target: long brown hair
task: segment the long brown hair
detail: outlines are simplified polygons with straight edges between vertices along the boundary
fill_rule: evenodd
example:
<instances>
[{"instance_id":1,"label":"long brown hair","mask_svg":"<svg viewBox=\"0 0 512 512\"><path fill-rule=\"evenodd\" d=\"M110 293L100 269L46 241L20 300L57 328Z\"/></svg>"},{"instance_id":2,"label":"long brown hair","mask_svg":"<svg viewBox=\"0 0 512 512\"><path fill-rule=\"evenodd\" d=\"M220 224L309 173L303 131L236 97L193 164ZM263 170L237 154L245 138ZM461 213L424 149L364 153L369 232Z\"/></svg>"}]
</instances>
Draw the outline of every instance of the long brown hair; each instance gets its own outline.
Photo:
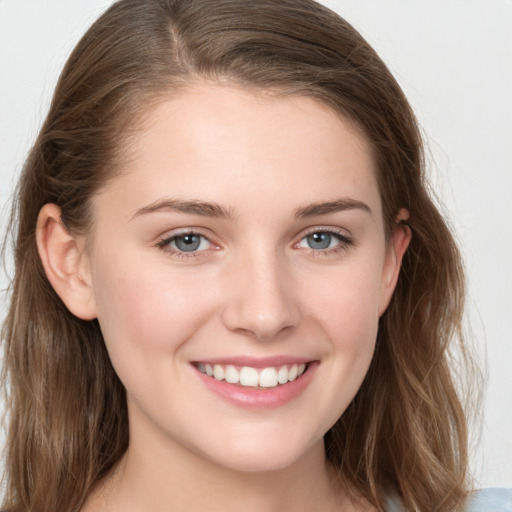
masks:
<instances>
[{"instance_id":1,"label":"long brown hair","mask_svg":"<svg viewBox=\"0 0 512 512\"><path fill-rule=\"evenodd\" d=\"M10 511L78 511L93 486L114 467L128 447L128 425L125 392L111 365L97 321L83 321L73 316L59 299L46 278L36 250L35 229L39 209L48 202L60 206L63 222L72 233L86 233L91 220L91 198L119 169L125 145L143 115L160 98L199 80L225 81L247 88L273 90L277 94L310 96L355 122L373 149L388 234L401 207L408 208L413 238L405 257L395 294L380 323L375 357L361 389L342 417L325 436L326 454L348 487L356 489L381 510L390 493L400 498L406 509L425 512L457 510L467 494L467 424L456 387L450 349L455 339L460 341L464 288L460 257L448 226L431 199L425 179L421 137L412 111L395 79L367 42L341 17L310 0L123 0L110 7L92 26L72 52L58 83L48 115L26 162L16 193L10 227L15 263L10 309L3 329L4 371L9 423L6 462L6 494L4 508Z\"/></svg>"}]
</instances>

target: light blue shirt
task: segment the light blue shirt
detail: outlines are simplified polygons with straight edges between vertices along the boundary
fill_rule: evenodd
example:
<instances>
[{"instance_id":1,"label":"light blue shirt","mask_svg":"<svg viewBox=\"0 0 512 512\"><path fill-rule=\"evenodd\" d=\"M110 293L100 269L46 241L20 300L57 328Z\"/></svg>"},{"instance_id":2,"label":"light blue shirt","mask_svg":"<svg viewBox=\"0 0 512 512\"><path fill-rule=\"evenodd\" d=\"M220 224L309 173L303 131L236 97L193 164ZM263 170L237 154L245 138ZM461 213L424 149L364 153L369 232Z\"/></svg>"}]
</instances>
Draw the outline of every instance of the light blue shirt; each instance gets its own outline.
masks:
<instances>
[{"instance_id":1,"label":"light blue shirt","mask_svg":"<svg viewBox=\"0 0 512 512\"><path fill-rule=\"evenodd\" d=\"M512 489L504 488L489 488L477 491L473 493L468 503L467 512L512 512Z\"/></svg>"},{"instance_id":2,"label":"light blue shirt","mask_svg":"<svg viewBox=\"0 0 512 512\"><path fill-rule=\"evenodd\" d=\"M470 495L465 512L512 512L512 489L504 488L489 488L476 491ZM404 510L396 500L389 500L388 505L387 512L404 512Z\"/></svg>"}]
</instances>

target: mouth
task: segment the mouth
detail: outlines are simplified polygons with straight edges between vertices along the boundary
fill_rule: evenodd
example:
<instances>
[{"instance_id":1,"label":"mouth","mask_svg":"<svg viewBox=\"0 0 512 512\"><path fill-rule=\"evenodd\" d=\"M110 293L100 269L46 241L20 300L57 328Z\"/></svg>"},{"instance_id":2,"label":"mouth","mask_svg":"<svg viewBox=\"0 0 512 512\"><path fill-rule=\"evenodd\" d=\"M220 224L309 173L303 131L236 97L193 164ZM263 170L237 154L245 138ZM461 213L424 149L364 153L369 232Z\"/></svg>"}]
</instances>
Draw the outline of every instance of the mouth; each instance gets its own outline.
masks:
<instances>
[{"instance_id":1,"label":"mouth","mask_svg":"<svg viewBox=\"0 0 512 512\"><path fill-rule=\"evenodd\" d=\"M281 407L298 399L309 386L320 364L319 360L281 356L261 359L244 356L192 362L192 367L208 390L221 398L238 407L256 410L271 409Z\"/></svg>"},{"instance_id":2,"label":"mouth","mask_svg":"<svg viewBox=\"0 0 512 512\"><path fill-rule=\"evenodd\" d=\"M232 364L215 364L203 362L192 363L199 372L216 381L220 382L224 381L229 384L245 388L262 389L269 389L276 388L297 380L308 370L310 363L302 363L285 364L277 366L268 366L263 368L248 366L239 366Z\"/></svg>"}]
</instances>

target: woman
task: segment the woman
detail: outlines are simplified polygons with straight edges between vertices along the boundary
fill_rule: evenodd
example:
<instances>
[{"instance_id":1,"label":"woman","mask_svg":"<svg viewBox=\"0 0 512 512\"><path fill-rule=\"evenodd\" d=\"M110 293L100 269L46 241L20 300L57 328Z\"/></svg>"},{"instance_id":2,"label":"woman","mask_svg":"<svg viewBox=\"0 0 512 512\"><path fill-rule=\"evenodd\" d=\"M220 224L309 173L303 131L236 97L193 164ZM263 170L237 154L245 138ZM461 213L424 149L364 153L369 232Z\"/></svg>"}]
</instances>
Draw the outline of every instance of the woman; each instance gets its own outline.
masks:
<instances>
[{"instance_id":1,"label":"woman","mask_svg":"<svg viewBox=\"0 0 512 512\"><path fill-rule=\"evenodd\" d=\"M59 81L47 120L26 163L14 208L16 274L10 311L4 328L6 373L10 386L6 510L191 510L292 508L302 510L464 510L468 496L466 421L456 392L447 352L454 338L459 339L464 289L459 254L447 227L425 191L420 138L414 117L399 87L375 52L345 21L311 1L122 1L113 5L89 30L72 54Z\"/></svg>"}]
</instances>

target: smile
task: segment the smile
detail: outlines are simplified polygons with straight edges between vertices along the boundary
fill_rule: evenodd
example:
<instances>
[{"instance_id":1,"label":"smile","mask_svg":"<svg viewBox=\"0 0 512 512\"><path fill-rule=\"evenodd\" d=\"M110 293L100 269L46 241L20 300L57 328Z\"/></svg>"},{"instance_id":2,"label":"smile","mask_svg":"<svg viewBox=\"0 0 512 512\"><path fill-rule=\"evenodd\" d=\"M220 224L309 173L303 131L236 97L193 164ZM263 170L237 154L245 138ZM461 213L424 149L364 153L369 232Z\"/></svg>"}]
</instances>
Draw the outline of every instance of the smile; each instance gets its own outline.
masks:
<instances>
[{"instance_id":1,"label":"smile","mask_svg":"<svg viewBox=\"0 0 512 512\"><path fill-rule=\"evenodd\" d=\"M259 389L272 388L292 382L302 375L306 370L308 365L305 363L257 368L248 366L238 367L234 365L229 365L202 363L197 363L196 368L202 373L218 381L225 381L230 384Z\"/></svg>"},{"instance_id":2,"label":"smile","mask_svg":"<svg viewBox=\"0 0 512 512\"><path fill-rule=\"evenodd\" d=\"M199 379L208 390L221 398L238 407L256 410L270 409L283 406L298 399L309 386L320 364L319 360L282 356L278 356L261 359L244 356L237 356L210 361L194 361L191 365Z\"/></svg>"}]
</instances>

